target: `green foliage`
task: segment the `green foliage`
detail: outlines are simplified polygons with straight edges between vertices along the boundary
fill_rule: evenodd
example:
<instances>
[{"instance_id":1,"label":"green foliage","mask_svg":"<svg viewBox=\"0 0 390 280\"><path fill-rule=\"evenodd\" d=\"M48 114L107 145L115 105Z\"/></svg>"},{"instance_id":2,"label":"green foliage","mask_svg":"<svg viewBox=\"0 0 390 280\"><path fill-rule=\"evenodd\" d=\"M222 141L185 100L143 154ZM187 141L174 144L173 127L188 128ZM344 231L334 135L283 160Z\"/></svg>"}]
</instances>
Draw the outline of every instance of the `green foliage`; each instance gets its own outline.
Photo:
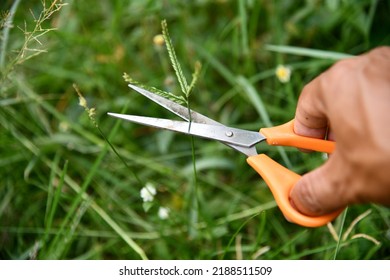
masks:
<instances>
[{"instance_id":1,"label":"green foliage","mask_svg":"<svg viewBox=\"0 0 390 280\"><path fill-rule=\"evenodd\" d=\"M191 98L191 108L229 125L253 130L286 122L293 117L299 93L305 84L342 57L359 54L379 45L390 45L388 14L390 10L388 1L124 1L116 0L86 1L15 1L7 0L1 5L0 156L0 259L344 259L388 259L390 250L390 209L375 205L353 205L329 227L308 229L286 222L265 184L245 162L245 157L216 142L197 139L192 146L187 137L166 131L159 131L107 117L107 111L172 118L172 114L129 90L120 75L126 72L125 81L161 90L161 94L187 104ZM295 149L282 149L260 144L258 149L297 172L304 173L323 163L322 155L301 153ZM156 187L156 195L145 213L140 192L149 182ZM291 68L290 82L281 83L274 74L278 64ZM165 34L166 49L153 41L154 37L160 35L162 26ZM81 93L89 109L88 114L80 107L77 93ZM196 158L196 185L193 179L194 154ZM169 25L169 34L164 28L163 18ZM88 117L91 112L94 122Z\"/></svg>"}]
</instances>

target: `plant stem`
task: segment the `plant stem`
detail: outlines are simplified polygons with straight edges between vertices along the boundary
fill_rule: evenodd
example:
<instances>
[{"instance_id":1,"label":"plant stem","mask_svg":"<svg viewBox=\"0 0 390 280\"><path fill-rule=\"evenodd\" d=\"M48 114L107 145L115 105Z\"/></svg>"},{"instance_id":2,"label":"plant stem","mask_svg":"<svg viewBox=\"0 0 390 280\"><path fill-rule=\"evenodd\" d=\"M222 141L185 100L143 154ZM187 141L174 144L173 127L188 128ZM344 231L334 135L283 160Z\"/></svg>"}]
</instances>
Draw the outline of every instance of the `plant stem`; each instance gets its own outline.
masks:
<instances>
[{"instance_id":1,"label":"plant stem","mask_svg":"<svg viewBox=\"0 0 390 280\"><path fill-rule=\"evenodd\" d=\"M143 186L143 182L142 181L139 177L136 172L134 172L123 158L118 152L114 146L101 130L99 126L97 126L97 128L100 134L111 149L115 154L127 168L132 174L133 176L139 184L141 186Z\"/></svg>"},{"instance_id":2,"label":"plant stem","mask_svg":"<svg viewBox=\"0 0 390 280\"><path fill-rule=\"evenodd\" d=\"M0 68L2 72L5 64L5 57L6 51L9 35L10 30L12 26L13 19L20 1L21 0L15 0L12 6L5 22L3 31L2 38L0 53Z\"/></svg>"},{"instance_id":3,"label":"plant stem","mask_svg":"<svg viewBox=\"0 0 390 280\"><path fill-rule=\"evenodd\" d=\"M340 229L339 233L338 240L336 247L335 252L333 259L336 260L339 250L342 240L342 235L344 226L347 213L348 209L348 206L344 211L342 217Z\"/></svg>"},{"instance_id":4,"label":"plant stem","mask_svg":"<svg viewBox=\"0 0 390 280\"><path fill-rule=\"evenodd\" d=\"M196 164L195 145L194 137L191 134L190 138L191 144L192 159L193 173L193 186L191 190L190 203L190 219L189 232L191 237L196 237L197 233L197 229L196 225L198 222L198 214L199 208L198 195L197 174ZM189 115L189 129L190 131L192 121L192 117L191 117L189 100L187 98L187 107Z\"/></svg>"}]
</instances>

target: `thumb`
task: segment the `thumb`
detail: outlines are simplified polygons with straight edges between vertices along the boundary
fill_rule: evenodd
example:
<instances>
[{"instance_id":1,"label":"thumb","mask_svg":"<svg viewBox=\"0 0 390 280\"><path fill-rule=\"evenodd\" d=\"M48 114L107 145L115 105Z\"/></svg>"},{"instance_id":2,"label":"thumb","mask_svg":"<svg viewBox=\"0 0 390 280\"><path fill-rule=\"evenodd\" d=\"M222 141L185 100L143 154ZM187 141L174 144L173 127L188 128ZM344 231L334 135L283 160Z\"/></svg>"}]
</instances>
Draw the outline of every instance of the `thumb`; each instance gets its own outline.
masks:
<instances>
[{"instance_id":1,"label":"thumb","mask_svg":"<svg viewBox=\"0 0 390 280\"><path fill-rule=\"evenodd\" d=\"M345 176L345 167L340 158L339 154L335 151L324 165L318 168L302 176L302 177L296 184L291 191L290 195L291 203L297 210L304 214L311 216L317 216L332 212L346 206L347 204L347 198L345 195L345 184L343 183Z\"/></svg>"}]
</instances>

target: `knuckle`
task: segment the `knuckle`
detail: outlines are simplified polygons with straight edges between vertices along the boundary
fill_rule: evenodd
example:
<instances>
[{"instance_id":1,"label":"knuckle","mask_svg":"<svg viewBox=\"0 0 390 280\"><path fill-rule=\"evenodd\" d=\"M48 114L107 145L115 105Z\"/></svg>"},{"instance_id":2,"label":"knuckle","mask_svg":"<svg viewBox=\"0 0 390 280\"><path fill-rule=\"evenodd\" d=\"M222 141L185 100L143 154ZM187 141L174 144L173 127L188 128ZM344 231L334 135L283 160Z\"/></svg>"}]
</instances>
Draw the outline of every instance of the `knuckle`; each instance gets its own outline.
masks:
<instances>
[{"instance_id":1,"label":"knuckle","mask_svg":"<svg viewBox=\"0 0 390 280\"><path fill-rule=\"evenodd\" d=\"M309 215L317 215L322 214L323 210L319 203L318 198L315 193L312 182L309 175L305 177L301 183L294 190L294 203L298 210L303 213Z\"/></svg>"},{"instance_id":2,"label":"knuckle","mask_svg":"<svg viewBox=\"0 0 390 280\"><path fill-rule=\"evenodd\" d=\"M352 73L355 68L356 70L357 58L358 57L353 57L355 58L350 58L341 60L335 63L330 69L330 71L325 72L328 73L327 78L325 82L328 83L333 80L335 79L339 79L343 77L345 77L346 73Z\"/></svg>"},{"instance_id":3,"label":"knuckle","mask_svg":"<svg viewBox=\"0 0 390 280\"><path fill-rule=\"evenodd\" d=\"M383 55L388 56L386 57L390 57L390 47L388 46L380 46L378 47L373 49L368 53L371 54L376 54L374 55L378 54L382 56Z\"/></svg>"}]
</instances>

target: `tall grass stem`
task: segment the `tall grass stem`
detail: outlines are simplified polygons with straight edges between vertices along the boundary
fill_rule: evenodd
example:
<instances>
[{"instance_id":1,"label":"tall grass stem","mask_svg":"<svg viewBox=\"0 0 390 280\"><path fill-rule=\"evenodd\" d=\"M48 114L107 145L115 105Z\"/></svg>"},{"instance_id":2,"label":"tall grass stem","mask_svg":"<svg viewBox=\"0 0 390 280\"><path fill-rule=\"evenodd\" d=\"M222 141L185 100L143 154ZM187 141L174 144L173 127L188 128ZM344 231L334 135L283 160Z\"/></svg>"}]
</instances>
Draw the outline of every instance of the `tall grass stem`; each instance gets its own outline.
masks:
<instances>
[{"instance_id":1,"label":"tall grass stem","mask_svg":"<svg viewBox=\"0 0 390 280\"><path fill-rule=\"evenodd\" d=\"M338 238L336 246L334 255L333 260L336 260L338 255L341 244L343 242L342 238L343 232L344 227L347 214L348 210L348 206L343 212L341 218L341 224L340 226Z\"/></svg>"},{"instance_id":2,"label":"tall grass stem","mask_svg":"<svg viewBox=\"0 0 390 280\"><path fill-rule=\"evenodd\" d=\"M15 15L17 9L20 2L20 0L15 0L11 8L4 24L4 28L2 34L1 44L0 55L0 67L1 71L3 71L5 66L5 58L7 50L7 46L9 38L9 34L10 30L13 26L13 19Z\"/></svg>"}]
</instances>

